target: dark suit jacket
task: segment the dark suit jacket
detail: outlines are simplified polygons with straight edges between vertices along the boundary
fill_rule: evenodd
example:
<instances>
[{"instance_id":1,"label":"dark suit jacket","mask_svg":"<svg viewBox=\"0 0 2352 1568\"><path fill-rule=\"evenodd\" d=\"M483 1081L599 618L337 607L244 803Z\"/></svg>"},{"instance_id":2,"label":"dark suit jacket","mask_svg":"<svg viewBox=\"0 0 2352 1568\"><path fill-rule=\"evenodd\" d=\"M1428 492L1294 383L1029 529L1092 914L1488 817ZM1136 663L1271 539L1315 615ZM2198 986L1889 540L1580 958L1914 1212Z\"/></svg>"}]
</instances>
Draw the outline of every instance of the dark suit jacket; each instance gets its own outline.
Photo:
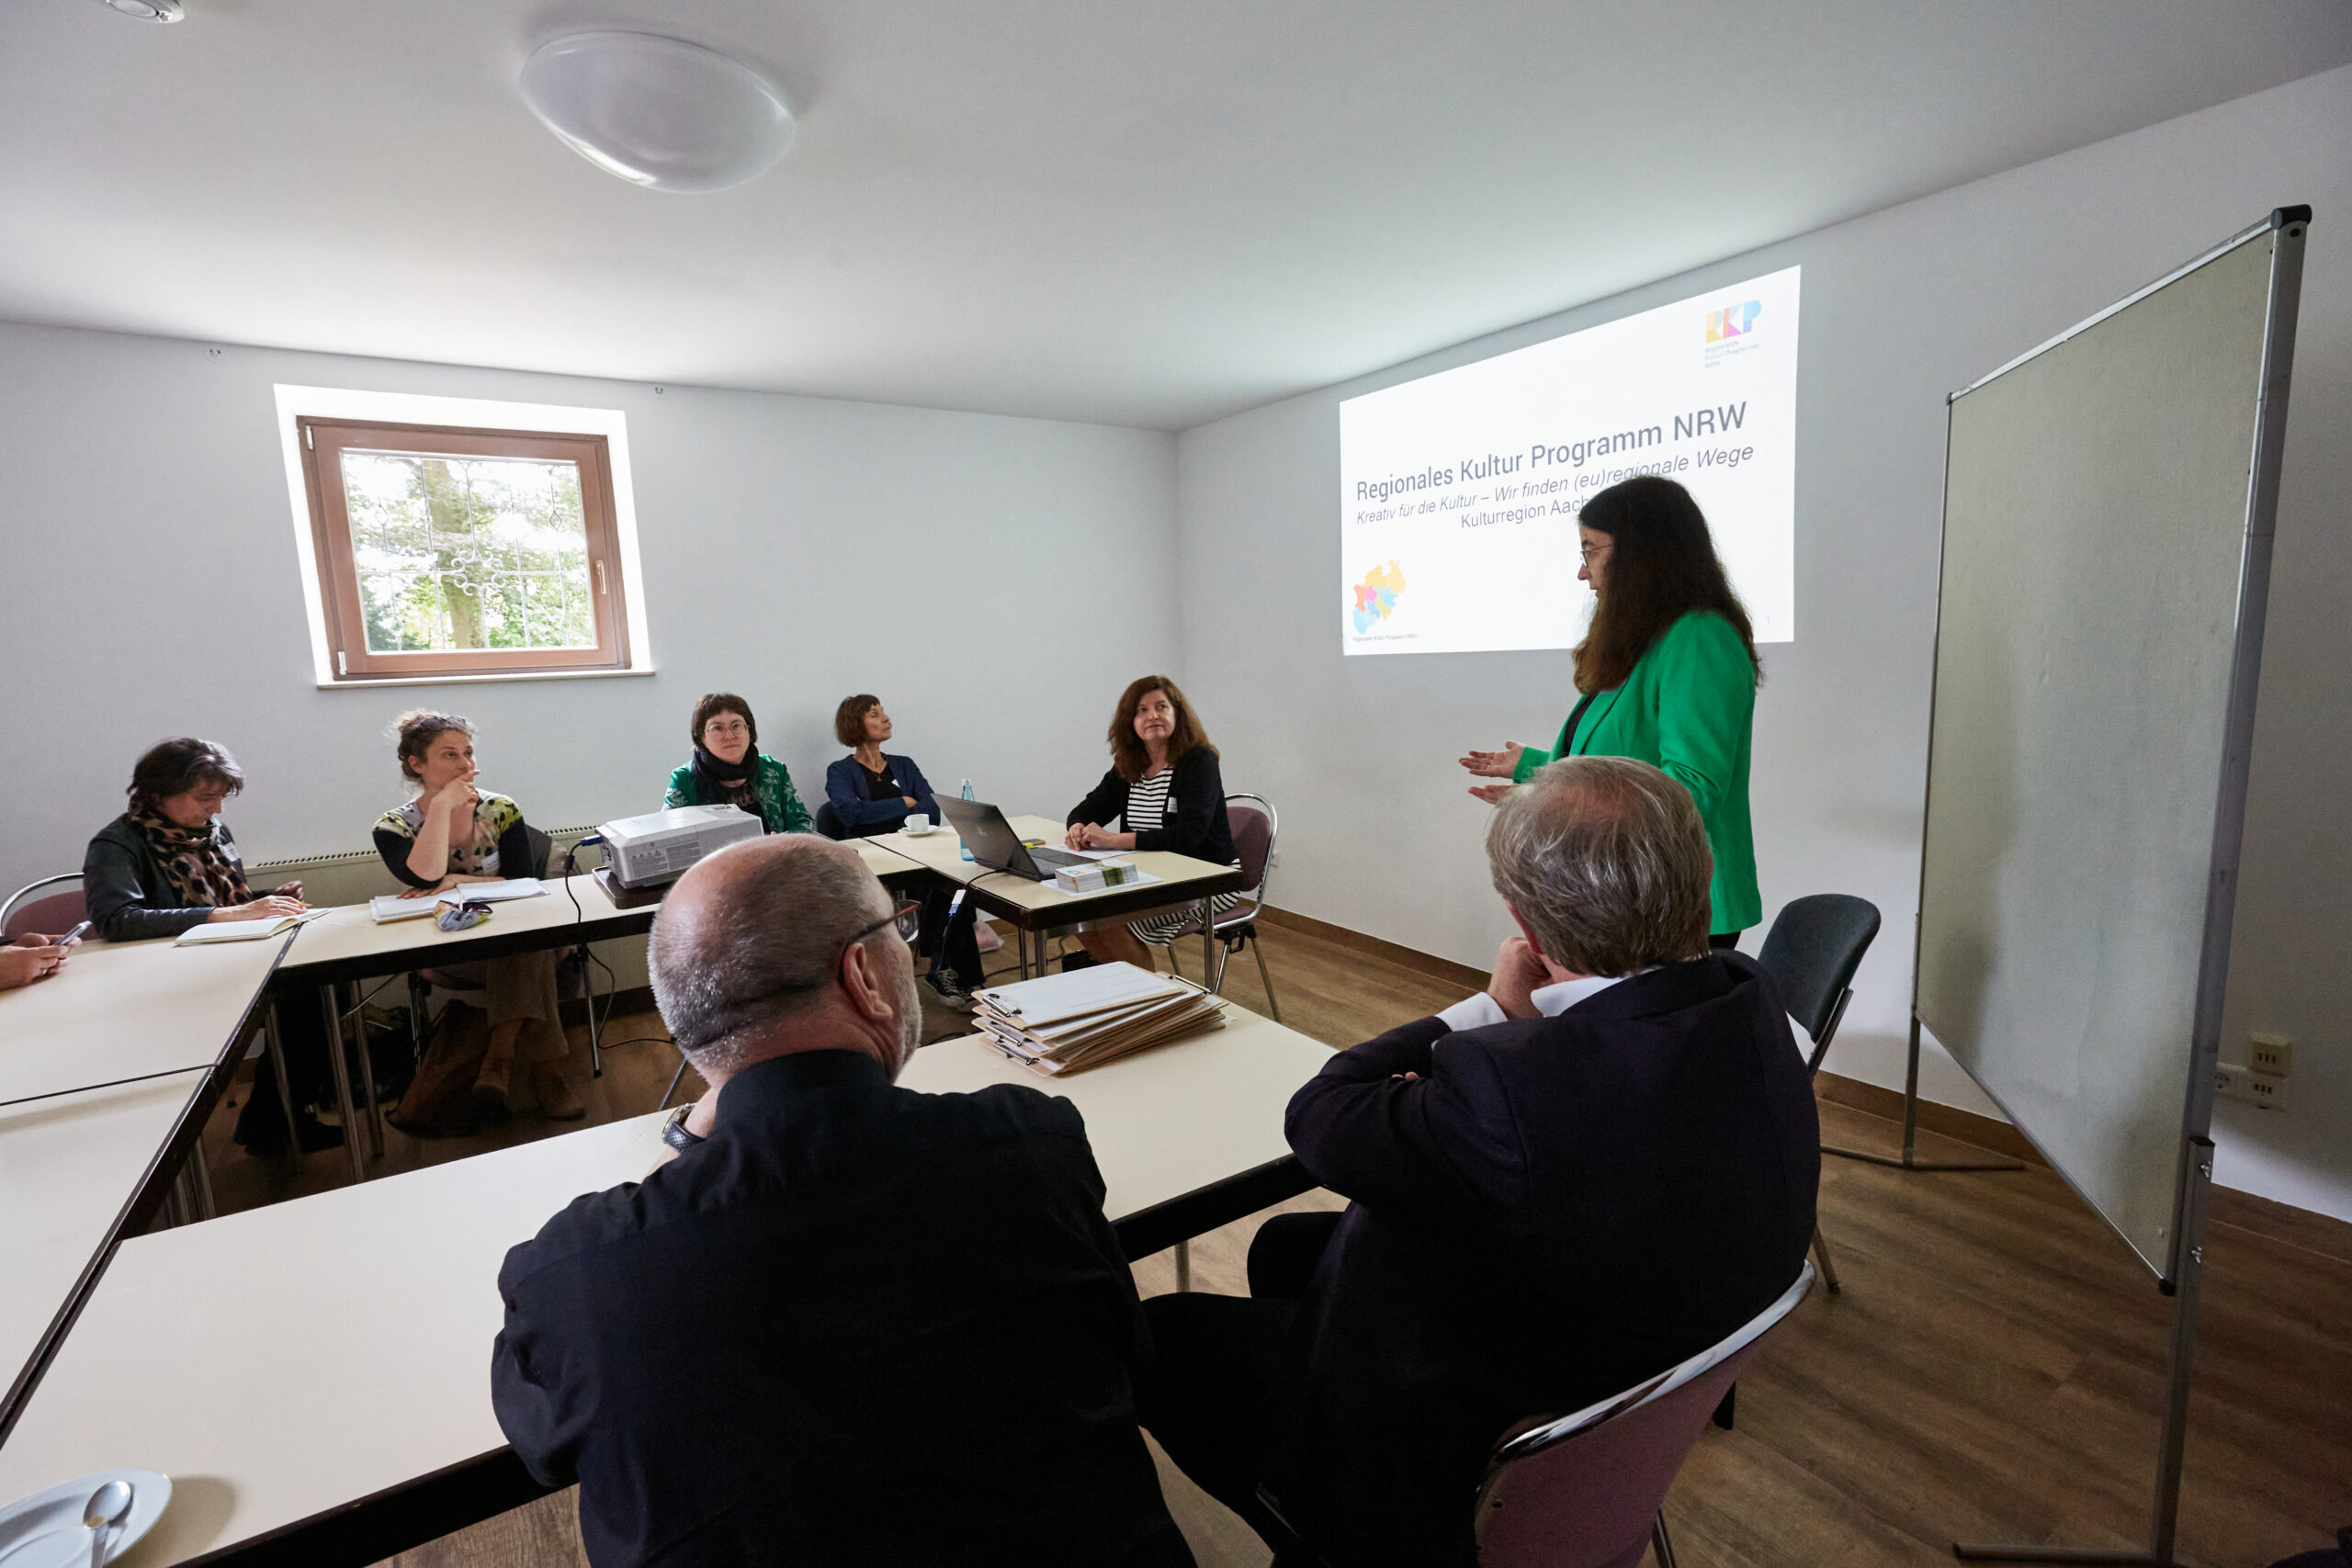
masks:
<instances>
[{"instance_id":1,"label":"dark suit jacket","mask_svg":"<svg viewBox=\"0 0 2352 1568\"><path fill-rule=\"evenodd\" d=\"M1733 953L1623 979L1559 1015L1453 1033L1432 1017L1340 1054L1292 1100L1285 1130L1301 1161L1318 1181L1352 1200L1302 1301L1286 1360L1285 1427L1272 1468L1272 1489L1293 1520L1340 1564L1471 1564L1473 1496L1496 1440L1523 1417L1570 1413L1702 1350L1770 1303L1799 1274L1814 1227L1820 1135L1809 1084L1781 1004L1753 964Z\"/></svg>"},{"instance_id":2,"label":"dark suit jacket","mask_svg":"<svg viewBox=\"0 0 2352 1568\"><path fill-rule=\"evenodd\" d=\"M1133 1412L1129 1371L1148 1348L1128 1266L1101 1209L1103 1190L1077 1111L1066 1101L1011 1085L967 1095L924 1095L893 1088L870 1057L824 1051L759 1063L728 1082L710 1140L635 1184L579 1199L507 1257L498 1282L507 1308L492 1366L494 1405L511 1444L543 1484L581 1483L581 1532L596 1568L633 1565L1091 1563L1189 1567L1193 1560L1168 1515Z\"/></svg>"}]
</instances>

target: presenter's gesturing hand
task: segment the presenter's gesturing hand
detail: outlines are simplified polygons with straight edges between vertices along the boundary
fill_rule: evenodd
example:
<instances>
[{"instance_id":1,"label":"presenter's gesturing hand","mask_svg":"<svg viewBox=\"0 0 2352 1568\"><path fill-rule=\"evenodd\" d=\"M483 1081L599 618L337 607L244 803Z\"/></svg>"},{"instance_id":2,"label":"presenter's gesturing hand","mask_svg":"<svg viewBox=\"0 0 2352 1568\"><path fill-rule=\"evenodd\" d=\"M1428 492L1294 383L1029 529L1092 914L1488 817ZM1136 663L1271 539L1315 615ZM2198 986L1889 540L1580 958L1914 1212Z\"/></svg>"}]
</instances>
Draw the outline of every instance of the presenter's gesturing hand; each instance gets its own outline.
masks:
<instances>
[{"instance_id":1,"label":"presenter's gesturing hand","mask_svg":"<svg viewBox=\"0 0 2352 1568\"><path fill-rule=\"evenodd\" d=\"M1471 750L1459 760L1459 764L1475 776L1507 781L1499 784L1469 786L1468 793L1490 805L1498 804L1510 788L1524 748L1520 742L1510 742L1500 751Z\"/></svg>"},{"instance_id":2,"label":"presenter's gesturing hand","mask_svg":"<svg viewBox=\"0 0 2352 1568\"><path fill-rule=\"evenodd\" d=\"M1525 749L1521 743L1510 742L1502 751L1483 751L1473 750L1458 761L1473 775L1509 780L1513 778L1520 760Z\"/></svg>"}]
</instances>

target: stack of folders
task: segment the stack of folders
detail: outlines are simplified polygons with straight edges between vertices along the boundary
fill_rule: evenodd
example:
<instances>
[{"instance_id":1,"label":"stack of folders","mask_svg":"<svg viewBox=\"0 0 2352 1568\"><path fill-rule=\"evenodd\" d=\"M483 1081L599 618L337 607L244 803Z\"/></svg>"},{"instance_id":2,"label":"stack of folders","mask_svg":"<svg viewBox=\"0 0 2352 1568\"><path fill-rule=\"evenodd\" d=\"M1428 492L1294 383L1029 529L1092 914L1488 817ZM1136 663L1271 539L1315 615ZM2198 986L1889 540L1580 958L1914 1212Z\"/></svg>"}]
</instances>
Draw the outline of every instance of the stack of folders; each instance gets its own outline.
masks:
<instances>
[{"instance_id":1,"label":"stack of folders","mask_svg":"<svg viewBox=\"0 0 2352 1568\"><path fill-rule=\"evenodd\" d=\"M978 991L975 1019L987 1038L1003 1052L1044 1072L1059 1075L1082 1071L1148 1048L1224 1028L1224 1002L1203 987L1181 977L1159 976L1125 963L1112 963Z\"/></svg>"}]
</instances>

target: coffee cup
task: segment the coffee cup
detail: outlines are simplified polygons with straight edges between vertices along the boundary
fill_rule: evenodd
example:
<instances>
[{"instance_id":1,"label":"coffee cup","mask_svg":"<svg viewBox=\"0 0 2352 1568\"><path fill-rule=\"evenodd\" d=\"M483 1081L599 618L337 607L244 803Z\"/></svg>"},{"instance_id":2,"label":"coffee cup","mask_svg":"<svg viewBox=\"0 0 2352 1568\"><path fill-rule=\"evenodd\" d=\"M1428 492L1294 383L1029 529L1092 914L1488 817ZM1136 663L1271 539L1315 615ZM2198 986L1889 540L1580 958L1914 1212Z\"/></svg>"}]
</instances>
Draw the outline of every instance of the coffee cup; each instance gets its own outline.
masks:
<instances>
[{"instance_id":1,"label":"coffee cup","mask_svg":"<svg viewBox=\"0 0 2352 1568\"><path fill-rule=\"evenodd\" d=\"M919 836L928 833L932 829L928 814L917 813L910 813L903 819L903 831Z\"/></svg>"}]
</instances>

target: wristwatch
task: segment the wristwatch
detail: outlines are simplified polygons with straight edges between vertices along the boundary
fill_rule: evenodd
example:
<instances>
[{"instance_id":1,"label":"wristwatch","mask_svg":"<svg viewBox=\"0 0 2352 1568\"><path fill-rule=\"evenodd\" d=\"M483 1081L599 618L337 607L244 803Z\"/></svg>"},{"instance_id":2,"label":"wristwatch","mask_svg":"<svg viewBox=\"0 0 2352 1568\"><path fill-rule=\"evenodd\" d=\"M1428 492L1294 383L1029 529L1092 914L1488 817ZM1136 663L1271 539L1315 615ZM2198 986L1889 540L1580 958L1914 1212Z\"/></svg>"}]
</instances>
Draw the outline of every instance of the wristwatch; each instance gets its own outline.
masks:
<instances>
[{"instance_id":1,"label":"wristwatch","mask_svg":"<svg viewBox=\"0 0 2352 1568\"><path fill-rule=\"evenodd\" d=\"M705 1143L706 1139L689 1131L684 1123L695 1106L692 1102L674 1108L665 1120L661 1132L662 1143L679 1153L686 1152Z\"/></svg>"}]
</instances>

